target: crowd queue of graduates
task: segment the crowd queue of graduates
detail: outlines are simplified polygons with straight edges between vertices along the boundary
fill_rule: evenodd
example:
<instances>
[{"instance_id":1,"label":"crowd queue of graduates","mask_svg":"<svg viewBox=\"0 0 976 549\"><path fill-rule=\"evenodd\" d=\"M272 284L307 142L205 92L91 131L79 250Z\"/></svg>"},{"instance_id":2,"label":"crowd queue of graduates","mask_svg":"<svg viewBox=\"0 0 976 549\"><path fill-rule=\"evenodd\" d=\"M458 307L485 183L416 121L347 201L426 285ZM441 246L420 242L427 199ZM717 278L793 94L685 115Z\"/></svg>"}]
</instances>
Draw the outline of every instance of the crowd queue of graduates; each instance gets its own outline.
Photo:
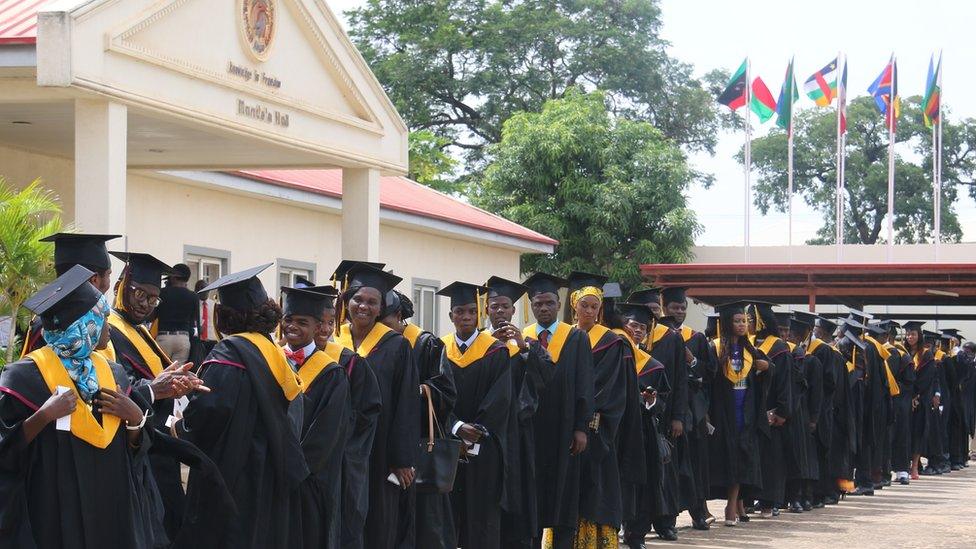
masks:
<instances>
[{"instance_id":1,"label":"crowd queue of graduates","mask_svg":"<svg viewBox=\"0 0 976 549\"><path fill-rule=\"evenodd\" d=\"M53 235L57 278L26 303L35 314L22 360L7 365L0 376L0 546L30 548L274 547L337 548L596 548L641 546L652 531L665 540L676 540L675 518L687 509L697 530L716 522L706 502L714 497L728 502L718 523L730 527L785 510L799 513L838 503L845 494L868 495L889 485L966 467L976 416L974 347L952 331L929 333L918 323L875 322L859 310L838 321L803 312L777 313L769 302L747 301L719 305L703 333L685 326L685 288L642 289L626 297L603 276L576 272L566 279L538 272L520 283L493 276L481 285L456 282L438 292L449 299L454 332L439 338L410 323L412 303L394 288L401 279L374 263L342 261L330 285L282 289L281 304L270 298L257 276L267 265L228 275L203 288L219 294L215 325L223 336L200 364L171 363L147 329L169 267L146 253L113 253L126 263L109 305L111 262L105 245L112 235ZM443 440L460 449L445 463L430 456ZM535 323L516 328L520 299L534 317Z\"/></svg>"}]
</instances>

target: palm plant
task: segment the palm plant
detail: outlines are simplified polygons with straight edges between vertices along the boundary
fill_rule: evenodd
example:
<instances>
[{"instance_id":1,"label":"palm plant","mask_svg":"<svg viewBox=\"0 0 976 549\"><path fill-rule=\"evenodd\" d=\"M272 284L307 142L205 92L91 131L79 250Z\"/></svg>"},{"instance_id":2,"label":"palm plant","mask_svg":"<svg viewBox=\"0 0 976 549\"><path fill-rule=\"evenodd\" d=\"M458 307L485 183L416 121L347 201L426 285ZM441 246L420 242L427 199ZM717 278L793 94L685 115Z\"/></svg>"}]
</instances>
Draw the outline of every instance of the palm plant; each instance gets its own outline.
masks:
<instances>
[{"instance_id":1,"label":"palm plant","mask_svg":"<svg viewBox=\"0 0 976 549\"><path fill-rule=\"evenodd\" d=\"M53 243L38 242L42 237L61 231L60 207L54 194L42 188L38 179L20 190L8 185L4 179L0 177L0 306L11 318L7 339L8 343L3 363L8 363L13 359L16 339L16 330L22 306L25 300L38 290L41 286L54 278L53 257Z\"/></svg>"}]
</instances>

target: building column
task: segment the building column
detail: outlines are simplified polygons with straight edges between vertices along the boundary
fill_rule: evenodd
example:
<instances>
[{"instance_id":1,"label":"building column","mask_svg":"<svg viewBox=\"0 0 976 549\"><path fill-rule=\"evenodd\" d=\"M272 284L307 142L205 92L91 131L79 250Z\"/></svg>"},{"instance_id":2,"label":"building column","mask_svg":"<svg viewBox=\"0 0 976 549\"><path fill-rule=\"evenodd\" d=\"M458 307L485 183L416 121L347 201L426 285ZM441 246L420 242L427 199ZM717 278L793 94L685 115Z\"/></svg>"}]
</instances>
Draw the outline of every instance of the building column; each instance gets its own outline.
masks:
<instances>
[{"instance_id":1,"label":"building column","mask_svg":"<svg viewBox=\"0 0 976 549\"><path fill-rule=\"evenodd\" d=\"M379 261L379 222L380 196L380 175L378 170L370 168L343 169L342 176L343 191L342 198L342 258L365 261Z\"/></svg>"},{"instance_id":2,"label":"building column","mask_svg":"<svg viewBox=\"0 0 976 549\"><path fill-rule=\"evenodd\" d=\"M127 117L127 106L112 101L97 99L76 99L74 107L75 143L74 173L75 177L75 214L74 225L79 231L93 233L126 234Z\"/></svg>"}]
</instances>

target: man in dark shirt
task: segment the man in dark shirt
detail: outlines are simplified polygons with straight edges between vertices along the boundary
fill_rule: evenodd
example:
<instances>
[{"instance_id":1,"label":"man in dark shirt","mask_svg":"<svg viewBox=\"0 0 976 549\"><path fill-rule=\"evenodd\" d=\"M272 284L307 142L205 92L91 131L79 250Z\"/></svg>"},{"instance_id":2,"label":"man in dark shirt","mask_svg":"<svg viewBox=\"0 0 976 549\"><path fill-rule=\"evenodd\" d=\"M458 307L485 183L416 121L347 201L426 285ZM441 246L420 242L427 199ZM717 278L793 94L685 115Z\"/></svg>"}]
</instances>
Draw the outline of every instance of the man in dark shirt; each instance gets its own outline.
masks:
<instances>
[{"instance_id":1,"label":"man in dark shirt","mask_svg":"<svg viewBox=\"0 0 976 549\"><path fill-rule=\"evenodd\" d=\"M194 333L200 304L199 299L187 286L191 271L187 265L181 263L173 266L173 273L167 278L166 285L160 292L160 301L157 311L158 329L156 337L158 343L171 359L180 363L186 362L190 353L190 338Z\"/></svg>"}]
</instances>

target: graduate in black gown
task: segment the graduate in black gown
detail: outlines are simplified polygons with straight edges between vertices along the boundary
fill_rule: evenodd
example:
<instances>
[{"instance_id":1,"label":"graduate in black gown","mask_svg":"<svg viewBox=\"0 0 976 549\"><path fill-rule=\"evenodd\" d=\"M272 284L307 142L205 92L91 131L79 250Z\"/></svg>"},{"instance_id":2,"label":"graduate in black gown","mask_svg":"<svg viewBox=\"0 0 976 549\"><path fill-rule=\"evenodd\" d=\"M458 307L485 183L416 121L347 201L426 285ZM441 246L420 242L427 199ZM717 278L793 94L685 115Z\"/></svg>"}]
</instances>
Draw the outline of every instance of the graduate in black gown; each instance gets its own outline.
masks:
<instances>
[{"instance_id":1,"label":"graduate in black gown","mask_svg":"<svg viewBox=\"0 0 976 549\"><path fill-rule=\"evenodd\" d=\"M276 302L269 298L257 275L271 265L267 264L221 277L201 291L217 290L219 299L215 312L217 330L225 336L214 348L201 366L200 375L212 392L193 394L180 420L172 424L171 433L179 438L193 442L217 464L233 500L231 506L223 502L212 483L194 471L190 474L187 489L187 513L175 547L291 548L302 544L300 488L310 475L300 440L304 416L303 386L282 350L273 342L270 335L281 320L281 310Z\"/></svg>"},{"instance_id":2,"label":"graduate in black gown","mask_svg":"<svg viewBox=\"0 0 976 549\"><path fill-rule=\"evenodd\" d=\"M929 434L938 415L936 403L938 387L934 357L932 352L924 344L922 327L925 322L911 321L904 324L904 344L911 359L915 375L914 394L912 402L912 414L911 439L912 462L910 472L911 481L918 479L920 472L920 457L928 453Z\"/></svg>"},{"instance_id":3,"label":"graduate in black gown","mask_svg":"<svg viewBox=\"0 0 976 549\"><path fill-rule=\"evenodd\" d=\"M911 456L911 424L912 402L914 395L915 373L911 356L896 338L900 325L894 321L886 320L878 324L885 332L879 339L890 354L889 365L900 393L892 399L892 405L890 417L890 445L888 465L885 469L885 475L890 476L892 470L895 474L895 480L901 484L906 485L910 483Z\"/></svg>"},{"instance_id":4,"label":"graduate in black gown","mask_svg":"<svg viewBox=\"0 0 976 549\"><path fill-rule=\"evenodd\" d=\"M110 306L101 291L88 282L93 272L77 264L25 302L25 307L39 315L45 345L3 368L0 382L0 546L38 549L151 548L168 543L162 524L162 509L147 459L151 431L145 427L149 403L133 392L123 369L95 351L108 343L107 317Z\"/></svg>"},{"instance_id":5,"label":"graduate in black gown","mask_svg":"<svg viewBox=\"0 0 976 549\"><path fill-rule=\"evenodd\" d=\"M43 242L51 242L54 246L54 266L56 275L61 276L77 264L95 273L88 281L103 294L107 293L111 286L111 260L105 242L121 237L121 235L112 235L73 233L57 233L39 240ZM21 355L22 357L46 345L42 333L43 327L40 317L34 316L23 339L24 343ZM100 351L105 357L114 362L115 358L109 341L107 348Z\"/></svg>"},{"instance_id":6,"label":"graduate in black gown","mask_svg":"<svg viewBox=\"0 0 976 549\"><path fill-rule=\"evenodd\" d=\"M336 324L336 311L334 302L326 301L321 328L316 335L316 345L336 361L349 380L351 414L349 418L350 426L342 460L341 491L340 547L356 549L363 546L364 525L368 511L369 484L368 480L369 460L382 403L378 381L367 359L344 347L332 340ZM338 290L331 286L318 286L310 289L335 296Z\"/></svg>"},{"instance_id":7,"label":"graduate in black gown","mask_svg":"<svg viewBox=\"0 0 976 549\"><path fill-rule=\"evenodd\" d=\"M456 331L442 337L444 348L441 359L445 368L452 368L457 391L457 400L447 422L451 432L462 440L462 456L451 497L458 537L458 546L467 549L499 549L503 546L501 538L501 516L513 494L508 493L505 476L508 468L510 438L508 434L509 418L512 411L512 386L508 346L480 329L482 295L489 293L486 287L456 281L436 293L450 298L450 317Z\"/></svg>"},{"instance_id":8,"label":"graduate in black gown","mask_svg":"<svg viewBox=\"0 0 976 549\"><path fill-rule=\"evenodd\" d=\"M187 393L201 383L191 370L193 363L174 364L156 342L145 324L152 317L159 302L162 275L172 272L168 265L149 254L139 253L109 252L127 263L116 285L116 299L109 319L111 342L116 361L123 366L135 390L152 403L154 412L151 422L155 428L167 432L175 417L175 410L185 405ZM152 454L150 458L165 509L165 522L167 535L174 540L179 532L185 510L185 501L180 462L172 456Z\"/></svg>"},{"instance_id":9,"label":"graduate in black gown","mask_svg":"<svg viewBox=\"0 0 976 549\"><path fill-rule=\"evenodd\" d=\"M316 346L315 335L321 331L325 311L337 296L318 291L313 287L303 289L282 287L282 312L281 333L285 340L284 353L302 384L304 416L301 429L300 442L310 474L302 484L300 516L303 547L307 549L340 548L341 499L342 489L342 462L346 444L352 425L350 419L352 415L348 378L335 359Z\"/></svg>"},{"instance_id":10,"label":"graduate in black gown","mask_svg":"<svg viewBox=\"0 0 976 549\"><path fill-rule=\"evenodd\" d=\"M944 365L947 354L941 349L941 334L933 331L923 330L923 339L925 346L932 352L935 369L934 376L933 396L931 405L935 415L932 419L927 430L926 451L923 455L927 458L928 464L920 471L920 475L938 475L948 471L949 465L944 458L945 448L946 415L951 405L951 394L948 387Z\"/></svg>"},{"instance_id":11,"label":"graduate in black gown","mask_svg":"<svg viewBox=\"0 0 976 549\"><path fill-rule=\"evenodd\" d=\"M593 359L587 335L557 318L560 311L559 289L567 284L565 280L545 273L535 273L523 283L528 287L532 312L536 322L522 329L525 340L535 341L549 353L555 365L555 375L539 397L539 406L534 419L536 442L535 452L538 494L539 526L548 530L544 536L547 542L544 546L560 549L572 547L580 510L580 455L587 447L587 432L593 409Z\"/></svg>"},{"instance_id":12,"label":"graduate in black gown","mask_svg":"<svg viewBox=\"0 0 976 549\"><path fill-rule=\"evenodd\" d=\"M385 297L386 304L381 322L406 338L410 345L417 368L419 381L429 389L434 413L440 425L444 425L455 404L457 393L452 369L442 363L443 342L431 333L408 321L414 314L412 301L405 295L392 289ZM443 549L453 549L457 546L455 529L449 494L418 492L414 485L401 493L399 529L397 544L398 549L418 548ZM427 399L418 392L421 408L422 432L426 432L428 428L426 409L428 405Z\"/></svg>"},{"instance_id":13,"label":"graduate in black gown","mask_svg":"<svg viewBox=\"0 0 976 549\"><path fill-rule=\"evenodd\" d=\"M343 279L341 320L348 320L348 324L339 323L336 342L368 360L379 382L382 405L371 452L368 483L369 495L369 509L364 530L364 546L371 549L391 549L395 546L399 529L400 494L412 484L414 475L413 466L420 436L421 414L418 372L409 342L400 334L379 322L385 305L385 295L402 279L366 263L352 263L338 279Z\"/></svg>"},{"instance_id":14,"label":"graduate in black gown","mask_svg":"<svg viewBox=\"0 0 976 549\"><path fill-rule=\"evenodd\" d=\"M712 383L709 417L715 431L708 439L711 451L710 468L711 491L713 496L727 499L724 514L724 525L731 527L749 520L744 503L745 498L752 499L762 487L761 459L758 442L762 425L769 423L762 402L760 376L768 375L770 364L753 345L748 335L749 323L744 302L733 302L716 307L719 314L717 330L719 337L712 342L712 348L719 370Z\"/></svg>"},{"instance_id":15,"label":"graduate in black gown","mask_svg":"<svg viewBox=\"0 0 976 549\"><path fill-rule=\"evenodd\" d=\"M813 326L799 317L790 317L787 341L793 348L793 359L796 366L794 382L795 398L794 419L786 424L791 443L792 455L788 457L787 501L791 512L795 513L813 510L812 498L813 486L820 476L815 433L823 399L823 365L816 356L807 352L807 345Z\"/></svg>"},{"instance_id":16,"label":"graduate in black gown","mask_svg":"<svg viewBox=\"0 0 976 549\"><path fill-rule=\"evenodd\" d=\"M949 340L947 344L948 352L951 356L951 365L953 376L953 406L950 412L949 433L949 449L951 470L958 471L965 467L969 459L969 434L973 428L972 422L973 396L972 388L974 374L973 365L973 356L965 349L958 345L963 338L957 329L942 329L942 333Z\"/></svg>"},{"instance_id":17,"label":"graduate in black gown","mask_svg":"<svg viewBox=\"0 0 976 549\"><path fill-rule=\"evenodd\" d=\"M689 374L688 387L689 419L686 435L694 483L682 483L683 498L687 503L689 513L692 518L692 528L706 531L714 518L708 510L707 504L710 482L708 475L709 466L708 462L709 452L707 420L709 401L709 387L716 373L716 367L709 349L709 341L703 333L696 331L684 324L686 318L688 303L686 294L687 288L681 287L668 287L660 291L665 315L674 319L673 328L679 332L686 345L686 362Z\"/></svg>"},{"instance_id":18,"label":"graduate in black gown","mask_svg":"<svg viewBox=\"0 0 976 549\"><path fill-rule=\"evenodd\" d=\"M490 324L486 331L498 340L506 343L509 349L513 402L509 425L510 453L508 480L510 497L509 506L502 514L502 542L505 547L529 549L541 530L539 526L535 450L536 443L534 418L539 406L539 397L555 374L555 366L549 354L537 340L527 340L513 321L517 302L528 294L529 288L522 284L492 275L484 285L488 290L485 313ZM524 302L526 313L528 304Z\"/></svg>"},{"instance_id":19,"label":"graduate in black gown","mask_svg":"<svg viewBox=\"0 0 976 549\"><path fill-rule=\"evenodd\" d=\"M576 327L587 334L593 358L594 402L594 415L589 424L587 449L581 456L580 520L577 529L575 547L583 549L599 549L616 546L618 529L623 520L623 514L617 444L620 423L624 414L628 398L626 390L628 373L624 368L624 340L601 323L606 277L582 272L573 272L568 277L570 293L569 310Z\"/></svg>"},{"instance_id":20,"label":"graduate in black gown","mask_svg":"<svg viewBox=\"0 0 976 549\"><path fill-rule=\"evenodd\" d=\"M863 353L855 363L855 367L859 367L863 364L859 383L862 415L855 476L856 489L850 495L873 495L874 490L882 488L881 479L881 472L884 460L884 447L890 444L888 433L888 419L891 406L892 391L897 391L897 385L893 383L887 364L890 353L874 338L877 328L868 322L869 316L865 313L851 310L848 325L858 324L862 338L867 344Z\"/></svg>"},{"instance_id":21,"label":"graduate in black gown","mask_svg":"<svg viewBox=\"0 0 976 549\"><path fill-rule=\"evenodd\" d=\"M809 353L817 355L823 366L832 363L835 380L833 397L826 408L830 412L830 422L824 425L826 418L821 420L821 427L828 426L827 437L818 437L821 454L819 465L821 472L821 480L816 487L815 494L826 505L837 504L840 499L842 484L853 489L852 474L854 453L856 449L856 426L853 396L853 365L849 363L836 342L835 337L839 327L834 321L818 316L814 323L814 334L807 349ZM850 347L850 341L845 344ZM823 453L826 447L827 453Z\"/></svg>"},{"instance_id":22,"label":"graduate in black gown","mask_svg":"<svg viewBox=\"0 0 976 549\"><path fill-rule=\"evenodd\" d=\"M793 358L788 346L779 336L779 327L770 303L752 301L747 309L750 320L750 333L753 337L753 344L763 358L769 362L769 369L760 376L761 400L767 422L759 421L759 444L762 467L762 488L758 498L758 505L764 519L777 515L784 502L786 477L786 458L785 451L788 440L785 426L793 410L794 398L792 394L794 370Z\"/></svg>"}]
</instances>

